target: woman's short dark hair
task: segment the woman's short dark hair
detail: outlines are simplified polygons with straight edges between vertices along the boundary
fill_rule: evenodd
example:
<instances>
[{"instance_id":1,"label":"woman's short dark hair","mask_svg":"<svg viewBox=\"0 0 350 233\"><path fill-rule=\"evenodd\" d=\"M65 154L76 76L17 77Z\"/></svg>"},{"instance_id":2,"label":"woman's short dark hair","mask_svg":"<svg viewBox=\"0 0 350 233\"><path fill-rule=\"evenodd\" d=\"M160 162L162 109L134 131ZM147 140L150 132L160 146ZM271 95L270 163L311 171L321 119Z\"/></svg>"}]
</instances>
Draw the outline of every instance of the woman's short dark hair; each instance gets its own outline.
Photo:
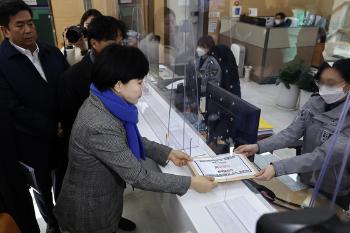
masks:
<instances>
[{"instance_id":1,"label":"woman's short dark hair","mask_svg":"<svg viewBox=\"0 0 350 233\"><path fill-rule=\"evenodd\" d=\"M286 18L286 14L282 12L277 12L279 13L276 13L275 17L279 16L282 18L280 19L285 19Z\"/></svg>"},{"instance_id":2,"label":"woman's short dark hair","mask_svg":"<svg viewBox=\"0 0 350 233\"><path fill-rule=\"evenodd\" d=\"M350 59L342 59L337 61L333 64L332 69L334 69L341 75L345 82L349 83L350 85Z\"/></svg>"},{"instance_id":3,"label":"woman's short dark hair","mask_svg":"<svg viewBox=\"0 0 350 233\"><path fill-rule=\"evenodd\" d=\"M91 22L88 27L87 34L88 41L90 42L91 39L96 39L94 40L101 41L114 40L117 38L119 31L124 39L125 37L126 39L126 27L123 21L117 19L111 16L100 16L95 18L91 21Z\"/></svg>"},{"instance_id":4,"label":"woman's short dark hair","mask_svg":"<svg viewBox=\"0 0 350 233\"><path fill-rule=\"evenodd\" d=\"M23 11L27 11L30 13L31 17L33 17L33 13L31 9L27 4L22 1L18 0L4 0L6 1L1 1L0 6L0 25L3 26L7 27L9 26L10 18L11 16L15 16L18 12Z\"/></svg>"},{"instance_id":5,"label":"woman's short dark hair","mask_svg":"<svg viewBox=\"0 0 350 233\"><path fill-rule=\"evenodd\" d=\"M319 68L317 73L314 78L315 80L319 81L323 72L327 69L332 69L338 72L344 81L350 84L350 59L342 59L337 61L332 65L334 66L331 66L326 62L323 63Z\"/></svg>"},{"instance_id":6,"label":"woman's short dark hair","mask_svg":"<svg viewBox=\"0 0 350 233\"><path fill-rule=\"evenodd\" d=\"M314 78L316 81L320 81L321 76L323 72L327 69L331 68L331 66L326 62L324 62L319 66L318 71L315 75Z\"/></svg>"},{"instance_id":7,"label":"woman's short dark hair","mask_svg":"<svg viewBox=\"0 0 350 233\"><path fill-rule=\"evenodd\" d=\"M80 21L80 25L84 25L84 23L88 18L92 16L95 17L102 16L102 13L99 11L95 9L90 9L86 11L82 16Z\"/></svg>"},{"instance_id":8,"label":"woman's short dark hair","mask_svg":"<svg viewBox=\"0 0 350 233\"><path fill-rule=\"evenodd\" d=\"M204 36L203 36L198 40L197 45L198 46L209 49L210 51L215 45L215 43L212 37L208 35Z\"/></svg>"},{"instance_id":9,"label":"woman's short dark hair","mask_svg":"<svg viewBox=\"0 0 350 233\"><path fill-rule=\"evenodd\" d=\"M101 91L105 90L109 88L113 88L118 81L120 81L124 84L128 83L131 79L137 79L142 80L147 74L149 70L149 64L145 56L142 51L137 48L129 46L123 46L115 44L111 44L102 50L100 54L96 56L96 60L94 63L92 71L92 81L95 86Z\"/></svg>"}]
</instances>

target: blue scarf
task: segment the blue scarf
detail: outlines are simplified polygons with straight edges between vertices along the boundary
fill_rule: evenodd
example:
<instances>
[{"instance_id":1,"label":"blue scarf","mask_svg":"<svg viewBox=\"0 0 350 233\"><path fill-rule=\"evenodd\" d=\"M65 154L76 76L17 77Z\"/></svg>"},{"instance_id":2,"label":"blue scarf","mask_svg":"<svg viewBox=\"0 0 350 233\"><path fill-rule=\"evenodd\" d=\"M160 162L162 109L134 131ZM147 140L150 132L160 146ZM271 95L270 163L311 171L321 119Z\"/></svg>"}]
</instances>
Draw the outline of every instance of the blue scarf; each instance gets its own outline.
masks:
<instances>
[{"instance_id":1,"label":"blue scarf","mask_svg":"<svg viewBox=\"0 0 350 233\"><path fill-rule=\"evenodd\" d=\"M134 155L138 160L142 159L145 160L146 156L145 157L144 149L140 134L137 126L138 120L138 111L135 105L127 103L124 99L116 94L111 90L107 90L102 92L97 89L92 83L90 89L93 94L98 97L107 109L117 118L122 122L124 127L126 131L128 143L129 147Z\"/></svg>"}]
</instances>

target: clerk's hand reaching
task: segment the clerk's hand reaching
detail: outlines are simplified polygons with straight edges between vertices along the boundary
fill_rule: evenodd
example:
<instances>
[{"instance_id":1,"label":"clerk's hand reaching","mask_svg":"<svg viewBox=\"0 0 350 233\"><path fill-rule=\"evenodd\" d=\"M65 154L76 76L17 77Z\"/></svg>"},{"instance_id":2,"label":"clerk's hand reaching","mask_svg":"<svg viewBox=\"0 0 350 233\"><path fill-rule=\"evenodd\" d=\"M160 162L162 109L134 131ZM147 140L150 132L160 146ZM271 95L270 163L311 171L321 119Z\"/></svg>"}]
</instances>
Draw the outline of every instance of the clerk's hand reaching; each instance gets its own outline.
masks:
<instances>
[{"instance_id":1,"label":"clerk's hand reaching","mask_svg":"<svg viewBox=\"0 0 350 233\"><path fill-rule=\"evenodd\" d=\"M188 164L188 162L192 161L191 157L185 153L181 151L177 150L172 150L169 155L168 158L168 160L172 161L175 165L180 167Z\"/></svg>"},{"instance_id":2,"label":"clerk's hand reaching","mask_svg":"<svg viewBox=\"0 0 350 233\"><path fill-rule=\"evenodd\" d=\"M216 183L214 178L213 177L201 176L196 176L191 178L191 188L200 193L205 193L210 191L216 187L217 187L217 183Z\"/></svg>"},{"instance_id":3,"label":"clerk's hand reaching","mask_svg":"<svg viewBox=\"0 0 350 233\"><path fill-rule=\"evenodd\" d=\"M270 180L277 175L276 174L274 167L272 166L274 165L268 165L267 167L261 170L256 174L255 175L255 179L260 180L266 181Z\"/></svg>"},{"instance_id":4,"label":"clerk's hand reaching","mask_svg":"<svg viewBox=\"0 0 350 233\"><path fill-rule=\"evenodd\" d=\"M259 148L258 144L251 144L249 145L243 145L238 147L234 152L238 154L242 154L248 157L255 155L257 152L258 154Z\"/></svg>"}]
</instances>

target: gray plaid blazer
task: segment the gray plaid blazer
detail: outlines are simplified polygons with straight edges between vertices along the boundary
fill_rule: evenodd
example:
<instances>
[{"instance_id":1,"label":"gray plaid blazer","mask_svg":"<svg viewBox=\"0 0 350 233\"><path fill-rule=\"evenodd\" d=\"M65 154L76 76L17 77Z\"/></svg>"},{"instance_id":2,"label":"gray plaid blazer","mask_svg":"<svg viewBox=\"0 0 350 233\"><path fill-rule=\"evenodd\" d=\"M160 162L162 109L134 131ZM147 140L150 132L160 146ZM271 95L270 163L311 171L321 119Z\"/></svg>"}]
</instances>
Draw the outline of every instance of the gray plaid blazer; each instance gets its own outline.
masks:
<instances>
[{"instance_id":1,"label":"gray plaid blazer","mask_svg":"<svg viewBox=\"0 0 350 233\"><path fill-rule=\"evenodd\" d=\"M109 233L117 231L123 207L123 195L125 182L137 188L152 191L165 192L182 195L188 191L191 181L190 177L180 176L146 170L134 156L128 147L126 133L122 123L108 111L97 97L91 94L89 98L85 101L78 114L72 130L69 149L69 161L62 188L54 213L62 230L71 233ZM143 139L146 155L157 163L165 166L171 148Z\"/></svg>"}]
</instances>

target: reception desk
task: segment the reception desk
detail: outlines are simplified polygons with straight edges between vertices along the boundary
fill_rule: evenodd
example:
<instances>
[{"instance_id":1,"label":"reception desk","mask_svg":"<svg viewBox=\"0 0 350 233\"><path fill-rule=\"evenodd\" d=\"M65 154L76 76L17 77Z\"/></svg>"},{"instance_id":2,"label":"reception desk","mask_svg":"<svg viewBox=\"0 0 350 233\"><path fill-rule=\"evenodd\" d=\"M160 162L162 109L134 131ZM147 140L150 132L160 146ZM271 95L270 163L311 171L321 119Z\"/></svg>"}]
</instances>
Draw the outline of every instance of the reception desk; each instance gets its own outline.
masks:
<instances>
[{"instance_id":1,"label":"reception desk","mask_svg":"<svg viewBox=\"0 0 350 233\"><path fill-rule=\"evenodd\" d=\"M258 192L243 181L221 183L217 188L210 192L202 194L191 190L181 197L176 195L166 194L157 195L157 203L161 206L162 212L169 223L169 229L164 230L164 232L188 233L220 233L224 232L247 233L251 233L255 232L255 225L259 217L265 213L270 213L276 211L275 207L270 205ZM165 144L177 149L183 149L193 157L206 155L215 156L215 154L202 138L198 131L185 121L183 114L172 107L171 91L166 88L160 88L157 84L158 78L149 75L146 80L144 93L138 104L139 114L139 127L141 135L159 143ZM287 200L302 204L310 193L308 189L296 192L291 190L284 184L276 178L272 182L271 186L269 186L270 182L264 182L265 185L271 188L281 197ZM235 221L223 212L218 214L222 219L218 222L213 218L210 208L216 205L219 209L227 202L232 202L236 200L237 209L245 208L250 211L241 211L246 222ZM167 166L156 168L162 172L180 175L192 176L191 170L187 167L177 167L170 161ZM245 202L237 201L245 199ZM228 231L228 227L234 231Z\"/></svg>"},{"instance_id":2,"label":"reception desk","mask_svg":"<svg viewBox=\"0 0 350 233\"><path fill-rule=\"evenodd\" d=\"M264 213L274 212L276 210L259 194L255 193L240 181L221 184L211 192L203 194L190 190L182 197L170 194L162 194L158 201L169 223L175 223L169 225L169 229L163 232L192 233L218 233L223 232L218 224L212 217L207 207L213 204L223 202L232 198L243 197L253 206L255 211L260 216ZM185 122L182 115L174 109L170 108L167 89L159 90L156 81L153 82L153 77L147 77L144 94L138 104L139 114L139 128L141 134L151 140L179 149L186 147L185 151L193 157L206 155L215 156L215 154L206 143L192 127ZM160 167L161 172L181 175L192 176L191 170L187 167L178 167L170 162L166 167ZM235 224L235 233L245 233L254 231L246 231L241 223L232 223ZM172 121L168 125L169 116ZM191 145L187 144L191 138ZM191 146L191 152L187 147ZM254 221L255 224L257 220L255 217ZM255 228L254 223L251 228Z\"/></svg>"},{"instance_id":3,"label":"reception desk","mask_svg":"<svg viewBox=\"0 0 350 233\"><path fill-rule=\"evenodd\" d=\"M223 18L221 22L221 29L219 39L219 43L229 46L233 43L236 43L245 46L246 54L245 65L249 65L253 67L253 71L251 74L251 79L259 83L270 83L279 75L279 71L287 64L303 60L306 66L310 66L315 48L318 32L318 27L301 27L275 28L263 27L241 22L234 21L230 18Z\"/></svg>"}]
</instances>

